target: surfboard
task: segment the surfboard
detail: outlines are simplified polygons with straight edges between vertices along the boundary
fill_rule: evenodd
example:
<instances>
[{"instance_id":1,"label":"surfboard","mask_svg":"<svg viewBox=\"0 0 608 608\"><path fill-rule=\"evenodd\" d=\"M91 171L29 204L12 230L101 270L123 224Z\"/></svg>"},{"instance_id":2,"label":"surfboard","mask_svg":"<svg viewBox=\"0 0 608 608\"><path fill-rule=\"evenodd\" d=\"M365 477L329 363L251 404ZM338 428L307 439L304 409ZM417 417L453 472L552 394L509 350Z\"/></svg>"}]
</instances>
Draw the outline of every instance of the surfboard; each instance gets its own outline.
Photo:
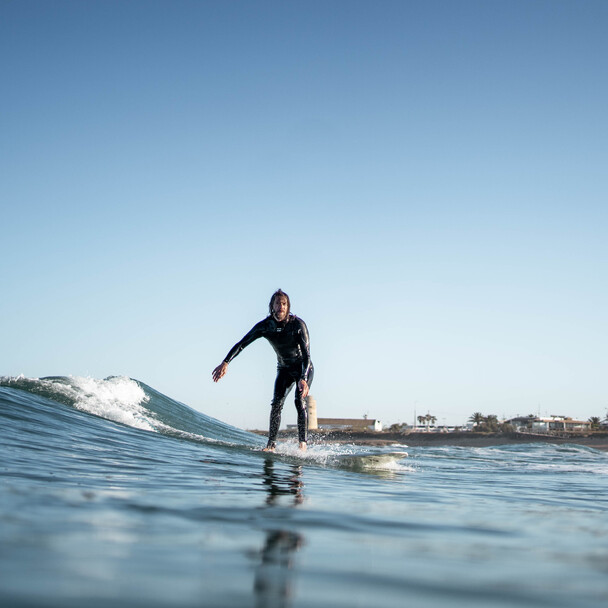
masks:
<instances>
[{"instance_id":1,"label":"surfboard","mask_svg":"<svg viewBox=\"0 0 608 608\"><path fill-rule=\"evenodd\" d=\"M398 462L403 459L408 457L408 453L404 451L369 453L326 454L318 455L312 451L308 451L303 453L267 452L260 450L264 455L284 461L299 464L307 463L352 470L357 471L367 471L385 469Z\"/></svg>"}]
</instances>

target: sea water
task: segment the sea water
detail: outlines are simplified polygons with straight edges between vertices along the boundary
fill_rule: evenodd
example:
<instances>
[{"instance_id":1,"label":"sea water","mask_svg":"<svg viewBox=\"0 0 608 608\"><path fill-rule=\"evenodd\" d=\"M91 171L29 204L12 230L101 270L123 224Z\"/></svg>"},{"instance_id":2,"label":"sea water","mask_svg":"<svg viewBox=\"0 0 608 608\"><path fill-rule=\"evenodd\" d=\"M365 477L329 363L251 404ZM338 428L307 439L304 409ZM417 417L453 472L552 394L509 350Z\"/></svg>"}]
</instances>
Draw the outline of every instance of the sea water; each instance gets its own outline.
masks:
<instances>
[{"instance_id":1,"label":"sea water","mask_svg":"<svg viewBox=\"0 0 608 608\"><path fill-rule=\"evenodd\" d=\"M302 458L293 443L284 444L276 457L261 452L264 439L207 417L133 379L26 378L0 380L0 605L10 607L320 607L505 607L509 606L584 607L608 606L608 454L582 446L538 444L478 448L389 446L383 449L313 443ZM344 454L406 450L410 457L378 468L355 470L342 465Z\"/></svg>"}]
</instances>

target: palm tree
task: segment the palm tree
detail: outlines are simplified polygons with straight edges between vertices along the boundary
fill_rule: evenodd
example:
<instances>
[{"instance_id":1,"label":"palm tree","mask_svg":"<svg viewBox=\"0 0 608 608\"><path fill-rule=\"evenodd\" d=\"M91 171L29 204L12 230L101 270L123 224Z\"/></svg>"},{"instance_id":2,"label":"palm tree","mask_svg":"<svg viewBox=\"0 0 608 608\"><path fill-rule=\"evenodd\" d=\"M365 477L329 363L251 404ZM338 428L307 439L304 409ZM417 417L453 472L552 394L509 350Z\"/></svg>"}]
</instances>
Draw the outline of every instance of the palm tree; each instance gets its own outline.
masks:
<instances>
[{"instance_id":1,"label":"palm tree","mask_svg":"<svg viewBox=\"0 0 608 608\"><path fill-rule=\"evenodd\" d=\"M417 419L420 425L424 425L426 421L426 416L421 415L417 417Z\"/></svg>"},{"instance_id":2,"label":"palm tree","mask_svg":"<svg viewBox=\"0 0 608 608\"><path fill-rule=\"evenodd\" d=\"M591 423L591 429L599 429L600 424L602 420L598 417L594 416L595 417L591 417L587 420Z\"/></svg>"},{"instance_id":3,"label":"palm tree","mask_svg":"<svg viewBox=\"0 0 608 608\"><path fill-rule=\"evenodd\" d=\"M428 412L426 416L425 416L427 428L427 433L429 429L429 425L434 425L437 419L437 418L429 413Z\"/></svg>"},{"instance_id":4,"label":"palm tree","mask_svg":"<svg viewBox=\"0 0 608 608\"><path fill-rule=\"evenodd\" d=\"M475 412L469 419L469 421L473 422L474 426L477 426L484 422L485 418L483 414L479 412Z\"/></svg>"}]
</instances>

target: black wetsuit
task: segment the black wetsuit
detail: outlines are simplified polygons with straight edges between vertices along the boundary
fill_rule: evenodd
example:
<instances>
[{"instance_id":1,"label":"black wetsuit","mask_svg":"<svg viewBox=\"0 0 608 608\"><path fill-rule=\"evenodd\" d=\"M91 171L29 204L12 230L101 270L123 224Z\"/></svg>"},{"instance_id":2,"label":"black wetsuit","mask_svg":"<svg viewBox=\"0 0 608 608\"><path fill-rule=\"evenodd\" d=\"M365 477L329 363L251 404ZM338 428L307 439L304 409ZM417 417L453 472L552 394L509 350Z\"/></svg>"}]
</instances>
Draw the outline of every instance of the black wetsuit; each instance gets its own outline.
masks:
<instances>
[{"instance_id":1,"label":"black wetsuit","mask_svg":"<svg viewBox=\"0 0 608 608\"><path fill-rule=\"evenodd\" d=\"M246 347L259 338L266 338L275 350L277 357L277 376L275 381L274 392L271 408L268 447L274 447L279 430L282 410L286 397L293 385L301 380L305 380L310 388L314 374L314 369L310 358L309 337L308 330L303 320L294 315L290 314L285 321L279 322L270 316L256 324L229 352L223 362L229 363ZM306 406L304 402L300 388L296 385L295 405L297 410L298 430L299 442L306 442L307 424Z\"/></svg>"}]
</instances>

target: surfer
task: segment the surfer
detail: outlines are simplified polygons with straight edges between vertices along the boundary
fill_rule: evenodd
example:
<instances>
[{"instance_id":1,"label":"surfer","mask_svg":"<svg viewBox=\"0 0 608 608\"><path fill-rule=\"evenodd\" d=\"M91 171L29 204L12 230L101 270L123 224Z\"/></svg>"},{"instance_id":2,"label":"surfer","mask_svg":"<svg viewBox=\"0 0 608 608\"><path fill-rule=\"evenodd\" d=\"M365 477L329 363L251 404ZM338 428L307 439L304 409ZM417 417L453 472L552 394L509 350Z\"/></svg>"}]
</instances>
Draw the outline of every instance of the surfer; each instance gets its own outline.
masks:
<instances>
[{"instance_id":1,"label":"surfer","mask_svg":"<svg viewBox=\"0 0 608 608\"><path fill-rule=\"evenodd\" d=\"M280 425L282 410L286 397L296 382L295 405L297 414L299 449L306 450L307 444L307 415L305 402L314 376L314 370L310 357L308 329L304 321L291 313L289 296L279 289L272 295L269 305L269 315L257 324L238 342L234 345L221 364L212 371L213 382L218 382L227 372L228 364L246 347L259 338L266 338L275 350L277 357L277 371L271 408L268 441L265 451L275 451L276 441Z\"/></svg>"}]
</instances>

